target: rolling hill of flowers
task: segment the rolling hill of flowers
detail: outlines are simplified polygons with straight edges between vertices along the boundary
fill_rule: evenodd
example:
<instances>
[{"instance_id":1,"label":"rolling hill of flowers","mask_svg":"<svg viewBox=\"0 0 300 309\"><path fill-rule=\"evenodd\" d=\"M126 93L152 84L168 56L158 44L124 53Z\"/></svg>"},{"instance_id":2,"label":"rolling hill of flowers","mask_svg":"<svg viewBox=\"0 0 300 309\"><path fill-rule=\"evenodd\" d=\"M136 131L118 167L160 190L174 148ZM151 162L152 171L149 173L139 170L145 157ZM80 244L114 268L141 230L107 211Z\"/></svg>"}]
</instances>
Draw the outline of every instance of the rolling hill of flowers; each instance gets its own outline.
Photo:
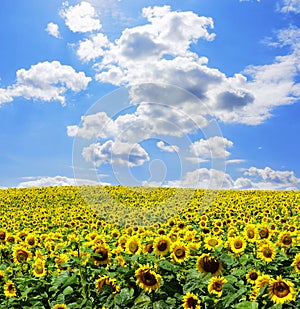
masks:
<instances>
[{"instance_id":1,"label":"rolling hill of flowers","mask_svg":"<svg viewBox=\"0 0 300 309\"><path fill-rule=\"evenodd\" d=\"M125 207L117 213L107 199L95 208L84 198L78 187L53 187L0 190L0 308L45 308L49 309L96 308L174 309L223 308L249 309L272 308L300 308L300 191L218 191L208 207L204 207L205 190L158 188L133 190L128 187L116 186L101 187L114 200ZM162 219L149 224L134 224L137 215L148 211ZM182 206L179 199L167 209L175 190L182 198ZM86 190L97 191L97 187L87 187ZM166 216L161 215L162 209Z\"/></svg>"}]
</instances>

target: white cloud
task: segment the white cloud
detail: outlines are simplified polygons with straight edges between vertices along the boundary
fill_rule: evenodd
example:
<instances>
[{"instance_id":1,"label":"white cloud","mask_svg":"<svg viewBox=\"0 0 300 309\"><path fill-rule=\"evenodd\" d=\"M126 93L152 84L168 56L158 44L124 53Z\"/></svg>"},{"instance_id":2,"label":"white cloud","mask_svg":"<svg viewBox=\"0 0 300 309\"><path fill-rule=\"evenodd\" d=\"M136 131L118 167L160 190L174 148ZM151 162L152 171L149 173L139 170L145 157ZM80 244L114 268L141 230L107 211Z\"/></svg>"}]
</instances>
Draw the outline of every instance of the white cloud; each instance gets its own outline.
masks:
<instances>
[{"instance_id":1,"label":"white cloud","mask_svg":"<svg viewBox=\"0 0 300 309\"><path fill-rule=\"evenodd\" d=\"M156 144L157 147L163 151L172 153L173 152L177 152L178 154L179 150L179 147L175 145L167 145L162 141L158 141Z\"/></svg>"},{"instance_id":2,"label":"white cloud","mask_svg":"<svg viewBox=\"0 0 300 309\"><path fill-rule=\"evenodd\" d=\"M291 12L296 14L300 13L300 1L298 0L282 0L277 3L277 7L278 11L282 12L283 13L289 13Z\"/></svg>"},{"instance_id":3,"label":"white cloud","mask_svg":"<svg viewBox=\"0 0 300 309\"><path fill-rule=\"evenodd\" d=\"M131 144L117 141L109 140L102 144L98 143L94 143L83 149L82 154L85 160L90 163L94 164L95 166L99 166L105 163L131 167L143 165L145 162L150 160L148 153L140 145L136 143Z\"/></svg>"},{"instance_id":4,"label":"white cloud","mask_svg":"<svg viewBox=\"0 0 300 309\"><path fill-rule=\"evenodd\" d=\"M212 189L231 189L234 183L231 176L219 170L203 168L200 168L190 172L187 172L181 180L169 181L166 186L175 187L197 188Z\"/></svg>"},{"instance_id":5,"label":"white cloud","mask_svg":"<svg viewBox=\"0 0 300 309\"><path fill-rule=\"evenodd\" d=\"M115 131L116 133L116 126L112 119L104 112L100 112L95 114L84 116L81 117L81 127L75 125L67 127L67 132L68 136L73 137L77 136L81 137L85 139L100 138L106 138L112 136Z\"/></svg>"},{"instance_id":6,"label":"white cloud","mask_svg":"<svg viewBox=\"0 0 300 309\"><path fill-rule=\"evenodd\" d=\"M230 155L230 151L229 153L226 149L228 146L229 148L233 146L233 142L223 137L218 136L214 136L206 140L204 139L199 139L201 140L195 142L190 145L190 151L195 155L204 158L224 158Z\"/></svg>"},{"instance_id":7,"label":"white cloud","mask_svg":"<svg viewBox=\"0 0 300 309\"><path fill-rule=\"evenodd\" d=\"M226 160L226 162L224 163L229 164L239 164L244 162L247 160L241 159L232 159L230 160Z\"/></svg>"},{"instance_id":8,"label":"white cloud","mask_svg":"<svg viewBox=\"0 0 300 309\"><path fill-rule=\"evenodd\" d=\"M78 179L70 178L63 176L56 176L52 177L43 176L39 177L30 177L31 180L29 180L19 183L18 186L20 188L34 187L53 186L67 186L86 185L99 185L100 183L98 182L85 179ZM101 183L101 184L105 185L109 183Z\"/></svg>"},{"instance_id":9,"label":"white cloud","mask_svg":"<svg viewBox=\"0 0 300 309\"><path fill-rule=\"evenodd\" d=\"M108 47L109 45L109 41L107 37L103 34L102 33L98 33L98 34L93 35L89 38L79 42L79 46L77 52L77 54L82 61L87 62L93 60L94 60L99 57L104 55L104 49Z\"/></svg>"},{"instance_id":10,"label":"white cloud","mask_svg":"<svg viewBox=\"0 0 300 309\"><path fill-rule=\"evenodd\" d=\"M131 97L133 104L152 97L160 91L159 87L152 86L152 91L143 86L138 85L142 83L168 84L177 86L196 96L202 101L210 115L216 117L225 123L239 123L257 126L272 116L272 111L274 107L293 103L300 98L300 85L295 81L300 69L299 44L299 28L278 33L277 44L291 45L291 52L285 55L277 56L271 64L256 66L249 66L242 72L229 77L219 70L208 66L208 59L194 53L190 50L191 43L201 39L210 41L214 39L215 34L207 32L209 28L213 28L213 19L199 16L192 12L177 12L171 11L169 6L157 7L143 8L143 14L148 22L144 25L125 29L120 37L105 50L102 60L94 66L97 70L96 79L100 82L106 82L116 85L127 85L132 86ZM188 105L183 97L179 102L170 92L170 98L165 98L165 104L180 106L181 110L190 115L198 115L203 113L196 104Z\"/></svg>"},{"instance_id":11,"label":"white cloud","mask_svg":"<svg viewBox=\"0 0 300 309\"><path fill-rule=\"evenodd\" d=\"M50 22L49 24L48 22L46 29L45 29L49 35L54 36L52 37L59 38L60 36L60 34L58 25L52 22Z\"/></svg>"},{"instance_id":12,"label":"white cloud","mask_svg":"<svg viewBox=\"0 0 300 309\"><path fill-rule=\"evenodd\" d=\"M273 183L275 183L281 185L285 185L289 184L289 185L293 184L300 183L300 179L295 176L294 172L290 171L276 171L272 169L269 167L265 167L264 169L260 169L255 167L250 168L244 172L245 175L253 177L257 177L261 178L264 182Z\"/></svg>"},{"instance_id":13,"label":"white cloud","mask_svg":"<svg viewBox=\"0 0 300 309\"><path fill-rule=\"evenodd\" d=\"M69 90L76 92L86 89L88 84L91 80L91 78L86 76L84 72L76 72L71 66L63 65L59 61L43 62L31 66L30 70L21 69L16 72L16 83L4 89L0 89L0 103L3 103L11 101L16 97L23 97L26 99L40 99L44 101L53 101L51 100L59 101L63 104L65 104L65 93Z\"/></svg>"},{"instance_id":14,"label":"white cloud","mask_svg":"<svg viewBox=\"0 0 300 309\"><path fill-rule=\"evenodd\" d=\"M86 1L82 1L81 3L74 6L67 7L61 10L60 14L65 20L66 24L72 32L83 32L81 33L90 32L96 30L100 30L102 27L96 11L92 5Z\"/></svg>"}]
</instances>

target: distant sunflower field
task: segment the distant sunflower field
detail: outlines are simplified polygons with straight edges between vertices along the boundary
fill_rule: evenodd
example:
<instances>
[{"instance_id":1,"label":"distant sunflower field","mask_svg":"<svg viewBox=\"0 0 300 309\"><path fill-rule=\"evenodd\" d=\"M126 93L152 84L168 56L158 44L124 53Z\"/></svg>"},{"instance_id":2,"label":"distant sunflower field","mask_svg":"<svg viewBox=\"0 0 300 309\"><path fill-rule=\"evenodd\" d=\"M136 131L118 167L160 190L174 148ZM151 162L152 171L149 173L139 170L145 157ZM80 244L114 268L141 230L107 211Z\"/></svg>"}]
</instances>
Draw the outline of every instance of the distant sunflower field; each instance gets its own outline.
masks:
<instances>
[{"instance_id":1,"label":"distant sunflower field","mask_svg":"<svg viewBox=\"0 0 300 309\"><path fill-rule=\"evenodd\" d=\"M146 209L159 213L160 204L165 200L164 206L167 212L168 200L175 193L172 188L141 189L138 193L128 187L108 186L103 189L111 196L125 205L123 215L127 223L120 225L102 216L103 212L95 212L81 195L78 187L53 187L0 190L0 282L0 308L41 308L54 309L81 308L102 309L106 308L165 309L233 308L240 309L275 308L300 308L300 191L219 191L208 208L201 203L207 191L195 189L188 200L177 200L176 213L146 226L130 225L131 216L137 216ZM190 194L189 189L179 189L182 196ZM104 200L104 212L111 212ZM136 212L128 212L131 206ZM87 190L98 190L95 186Z\"/></svg>"}]
</instances>

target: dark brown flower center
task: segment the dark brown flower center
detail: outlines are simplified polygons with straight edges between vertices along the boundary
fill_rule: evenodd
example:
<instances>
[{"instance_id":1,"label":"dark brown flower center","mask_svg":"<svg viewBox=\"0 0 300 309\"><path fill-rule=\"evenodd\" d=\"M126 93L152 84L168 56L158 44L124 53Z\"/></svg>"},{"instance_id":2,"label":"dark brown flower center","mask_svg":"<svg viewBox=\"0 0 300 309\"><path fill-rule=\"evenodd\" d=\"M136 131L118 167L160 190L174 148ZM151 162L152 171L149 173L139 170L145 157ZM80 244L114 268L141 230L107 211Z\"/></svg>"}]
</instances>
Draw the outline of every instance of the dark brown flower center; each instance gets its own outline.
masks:
<instances>
[{"instance_id":1,"label":"dark brown flower center","mask_svg":"<svg viewBox=\"0 0 300 309\"><path fill-rule=\"evenodd\" d=\"M195 309L198 303L199 302L195 299L191 297L187 300L187 302L188 308L193 309Z\"/></svg>"},{"instance_id":2,"label":"dark brown flower center","mask_svg":"<svg viewBox=\"0 0 300 309\"><path fill-rule=\"evenodd\" d=\"M247 233L247 235L249 239L253 239L255 235L255 234L253 230L248 230Z\"/></svg>"},{"instance_id":3,"label":"dark brown flower center","mask_svg":"<svg viewBox=\"0 0 300 309\"><path fill-rule=\"evenodd\" d=\"M28 253L22 250L18 250L17 255L17 259L19 263L21 263L27 260L28 256Z\"/></svg>"},{"instance_id":4,"label":"dark brown flower center","mask_svg":"<svg viewBox=\"0 0 300 309\"><path fill-rule=\"evenodd\" d=\"M259 233L260 237L263 238L268 238L269 234L269 233L268 229L264 228L260 230Z\"/></svg>"},{"instance_id":5,"label":"dark brown flower center","mask_svg":"<svg viewBox=\"0 0 300 309\"><path fill-rule=\"evenodd\" d=\"M153 286L158 283L157 282L156 277L152 274L151 273L149 270L145 271L142 275L141 279L144 284L148 286Z\"/></svg>"},{"instance_id":6,"label":"dark brown flower center","mask_svg":"<svg viewBox=\"0 0 300 309\"><path fill-rule=\"evenodd\" d=\"M252 272L249 277L250 277L251 280L256 280L258 278L258 274L256 272Z\"/></svg>"},{"instance_id":7,"label":"dark brown flower center","mask_svg":"<svg viewBox=\"0 0 300 309\"><path fill-rule=\"evenodd\" d=\"M281 281L279 282L275 282L273 286L273 294L280 298L282 298L288 295L290 292L289 286L285 283Z\"/></svg>"},{"instance_id":8,"label":"dark brown flower center","mask_svg":"<svg viewBox=\"0 0 300 309\"><path fill-rule=\"evenodd\" d=\"M290 245L292 242L292 238L289 236L285 236L282 241L284 245Z\"/></svg>"},{"instance_id":9,"label":"dark brown flower center","mask_svg":"<svg viewBox=\"0 0 300 309\"><path fill-rule=\"evenodd\" d=\"M174 253L177 258L184 258L186 253L184 249L182 248L177 248Z\"/></svg>"},{"instance_id":10,"label":"dark brown flower center","mask_svg":"<svg viewBox=\"0 0 300 309\"><path fill-rule=\"evenodd\" d=\"M206 256L203 259L203 268L205 272L209 272L213 274L217 272L220 266L220 264L218 260L217 259Z\"/></svg>"},{"instance_id":11,"label":"dark brown flower center","mask_svg":"<svg viewBox=\"0 0 300 309\"><path fill-rule=\"evenodd\" d=\"M213 289L218 292L222 291L222 284L219 282L215 282L213 285Z\"/></svg>"},{"instance_id":12,"label":"dark brown flower center","mask_svg":"<svg viewBox=\"0 0 300 309\"><path fill-rule=\"evenodd\" d=\"M160 242L159 240L157 247L159 251L164 251L166 250L168 246L166 241L162 240Z\"/></svg>"},{"instance_id":13,"label":"dark brown flower center","mask_svg":"<svg viewBox=\"0 0 300 309\"><path fill-rule=\"evenodd\" d=\"M98 255L96 256L94 256L93 259L99 262L103 262L107 260L108 258L108 251L104 248L98 248L94 250L94 253Z\"/></svg>"},{"instance_id":14,"label":"dark brown flower center","mask_svg":"<svg viewBox=\"0 0 300 309\"><path fill-rule=\"evenodd\" d=\"M234 242L234 246L237 250L238 249L242 248L243 244L242 241L237 240L237 241Z\"/></svg>"},{"instance_id":15,"label":"dark brown flower center","mask_svg":"<svg viewBox=\"0 0 300 309\"><path fill-rule=\"evenodd\" d=\"M272 256L272 250L271 250L268 248L267 248L263 250L263 255L267 258L271 258Z\"/></svg>"}]
</instances>

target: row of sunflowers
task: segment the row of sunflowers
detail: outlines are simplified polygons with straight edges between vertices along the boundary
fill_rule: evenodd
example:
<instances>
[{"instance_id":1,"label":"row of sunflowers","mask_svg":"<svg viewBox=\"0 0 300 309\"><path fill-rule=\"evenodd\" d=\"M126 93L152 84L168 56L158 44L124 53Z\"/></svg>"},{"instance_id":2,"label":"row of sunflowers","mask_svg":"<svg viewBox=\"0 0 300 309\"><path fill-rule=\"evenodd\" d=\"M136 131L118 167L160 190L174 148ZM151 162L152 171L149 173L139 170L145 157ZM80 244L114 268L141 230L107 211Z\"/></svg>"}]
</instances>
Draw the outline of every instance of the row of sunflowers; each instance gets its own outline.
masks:
<instances>
[{"instance_id":1,"label":"row of sunflowers","mask_svg":"<svg viewBox=\"0 0 300 309\"><path fill-rule=\"evenodd\" d=\"M105 186L101 187L54 187L0 190L0 282L0 308L45 308L49 309L96 308L156 308L192 309L207 308L300 308L300 236L299 232L300 212L300 191L217 191L163 188L138 188Z\"/></svg>"}]
</instances>

